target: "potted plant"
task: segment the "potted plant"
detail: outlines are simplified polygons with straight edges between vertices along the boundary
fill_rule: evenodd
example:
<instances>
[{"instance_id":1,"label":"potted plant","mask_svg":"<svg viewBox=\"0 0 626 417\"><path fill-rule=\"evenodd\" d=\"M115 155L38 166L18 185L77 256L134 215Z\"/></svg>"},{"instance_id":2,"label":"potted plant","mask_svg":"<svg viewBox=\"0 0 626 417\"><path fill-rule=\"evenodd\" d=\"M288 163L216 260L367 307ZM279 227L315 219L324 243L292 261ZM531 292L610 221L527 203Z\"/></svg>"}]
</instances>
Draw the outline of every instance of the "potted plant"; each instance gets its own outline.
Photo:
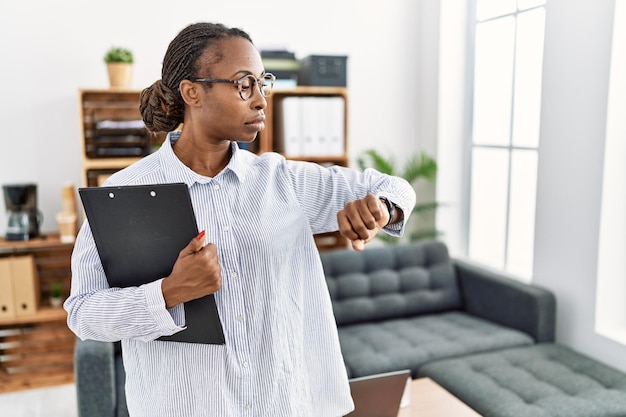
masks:
<instances>
[{"instance_id":1,"label":"potted plant","mask_svg":"<svg viewBox=\"0 0 626 417\"><path fill-rule=\"evenodd\" d=\"M130 88L132 73L132 68L134 61L133 53L128 49L120 47L111 47L104 56L104 61L107 65L108 74L111 88Z\"/></svg>"},{"instance_id":2,"label":"potted plant","mask_svg":"<svg viewBox=\"0 0 626 417\"><path fill-rule=\"evenodd\" d=\"M369 167L374 168L383 173L402 177L414 186L417 181L421 179L431 182L435 182L437 171L437 162L435 159L424 152L414 155L408 159L403 167L399 168L391 157L385 157L374 149L364 151L357 159L357 163L361 170ZM418 202L413 210L413 214L407 225L406 239L411 242L427 239L432 239L441 235L431 223L433 221L427 221L425 226L416 220L416 216L423 216L433 213L441 204L437 202ZM388 244L397 244L400 240L383 233L379 233L375 236L380 240Z\"/></svg>"},{"instance_id":3,"label":"potted plant","mask_svg":"<svg viewBox=\"0 0 626 417\"><path fill-rule=\"evenodd\" d=\"M51 290L49 299L51 306L56 307L61 307L62 303L63 303L62 292L62 284L60 283L53 283L51 287Z\"/></svg>"}]
</instances>

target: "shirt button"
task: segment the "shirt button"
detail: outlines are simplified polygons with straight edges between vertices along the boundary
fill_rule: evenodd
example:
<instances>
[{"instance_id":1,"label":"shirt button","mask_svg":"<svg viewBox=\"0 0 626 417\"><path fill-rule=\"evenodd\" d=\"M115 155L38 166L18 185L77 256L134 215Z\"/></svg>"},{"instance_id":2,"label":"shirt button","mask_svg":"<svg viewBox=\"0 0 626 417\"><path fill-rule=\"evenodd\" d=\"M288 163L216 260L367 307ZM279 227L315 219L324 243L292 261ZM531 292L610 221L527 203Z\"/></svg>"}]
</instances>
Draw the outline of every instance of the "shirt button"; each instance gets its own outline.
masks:
<instances>
[{"instance_id":1,"label":"shirt button","mask_svg":"<svg viewBox=\"0 0 626 417\"><path fill-rule=\"evenodd\" d=\"M248 411L251 409L251 405L250 404L246 404L245 406L245 410Z\"/></svg>"},{"instance_id":2,"label":"shirt button","mask_svg":"<svg viewBox=\"0 0 626 417\"><path fill-rule=\"evenodd\" d=\"M230 231L230 227L229 226L225 226L224 225L223 230L226 232Z\"/></svg>"},{"instance_id":3,"label":"shirt button","mask_svg":"<svg viewBox=\"0 0 626 417\"><path fill-rule=\"evenodd\" d=\"M248 366L248 362L246 361L245 360L242 364L244 368L247 368Z\"/></svg>"},{"instance_id":4,"label":"shirt button","mask_svg":"<svg viewBox=\"0 0 626 417\"><path fill-rule=\"evenodd\" d=\"M236 318L237 323L238 322L242 322L243 321L243 317L242 315L238 315Z\"/></svg>"},{"instance_id":5,"label":"shirt button","mask_svg":"<svg viewBox=\"0 0 626 417\"><path fill-rule=\"evenodd\" d=\"M220 185L218 184L214 184L213 188L215 189L213 190L218 190L220 189Z\"/></svg>"},{"instance_id":6,"label":"shirt button","mask_svg":"<svg viewBox=\"0 0 626 417\"><path fill-rule=\"evenodd\" d=\"M237 278L238 276L237 272L232 272L231 275L232 278Z\"/></svg>"}]
</instances>

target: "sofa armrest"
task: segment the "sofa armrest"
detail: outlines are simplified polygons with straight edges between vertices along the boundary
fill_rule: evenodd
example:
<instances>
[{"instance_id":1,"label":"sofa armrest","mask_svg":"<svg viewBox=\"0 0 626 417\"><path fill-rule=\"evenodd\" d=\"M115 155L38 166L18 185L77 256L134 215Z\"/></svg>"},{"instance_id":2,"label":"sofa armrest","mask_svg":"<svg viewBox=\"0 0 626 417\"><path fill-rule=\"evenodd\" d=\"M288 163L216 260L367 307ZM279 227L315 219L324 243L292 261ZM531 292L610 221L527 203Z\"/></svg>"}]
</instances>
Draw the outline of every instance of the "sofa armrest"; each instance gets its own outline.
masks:
<instances>
[{"instance_id":1,"label":"sofa armrest","mask_svg":"<svg viewBox=\"0 0 626 417\"><path fill-rule=\"evenodd\" d=\"M463 299L464 310L472 315L525 332L534 338L536 342L553 342L555 338L556 312L556 300L553 292L538 286L517 281L502 274L496 273L460 260L452 259L458 279Z\"/></svg>"},{"instance_id":2,"label":"sofa armrest","mask_svg":"<svg viewBox=\"0 0 626 417\"><path fill-rule=\"evenodd\" d=\"M83 417L112 417L116 415L115 359L113 343L77 339L74 354L74 368L78 410L78 416Z\"/></svg>"}]
</instances>

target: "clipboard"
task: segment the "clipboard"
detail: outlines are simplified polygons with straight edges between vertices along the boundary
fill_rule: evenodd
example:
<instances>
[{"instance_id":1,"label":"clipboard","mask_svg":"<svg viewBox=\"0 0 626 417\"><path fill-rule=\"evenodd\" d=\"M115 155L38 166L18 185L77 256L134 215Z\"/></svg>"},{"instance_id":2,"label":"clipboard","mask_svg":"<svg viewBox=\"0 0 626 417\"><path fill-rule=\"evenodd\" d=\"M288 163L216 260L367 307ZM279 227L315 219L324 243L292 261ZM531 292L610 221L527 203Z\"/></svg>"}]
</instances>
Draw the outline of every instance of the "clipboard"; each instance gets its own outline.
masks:
<instances>
[{"instance_id":1,"label":"clipboard","mask_svg":"<svg viewBox=\"0 0 626 417\"><path fill-rule=\"evenodd\" d=\"M187 184L182 183L165 184L78 188L78 190L108 282L111 287L127 287L143 285L169 275L180 252L198 233L196 220ZM224 344L225 340L214 296L210 295L184 303L186 329L170 336L162 336L156 340L211 344Z\"/></svg>"}]
</instances>

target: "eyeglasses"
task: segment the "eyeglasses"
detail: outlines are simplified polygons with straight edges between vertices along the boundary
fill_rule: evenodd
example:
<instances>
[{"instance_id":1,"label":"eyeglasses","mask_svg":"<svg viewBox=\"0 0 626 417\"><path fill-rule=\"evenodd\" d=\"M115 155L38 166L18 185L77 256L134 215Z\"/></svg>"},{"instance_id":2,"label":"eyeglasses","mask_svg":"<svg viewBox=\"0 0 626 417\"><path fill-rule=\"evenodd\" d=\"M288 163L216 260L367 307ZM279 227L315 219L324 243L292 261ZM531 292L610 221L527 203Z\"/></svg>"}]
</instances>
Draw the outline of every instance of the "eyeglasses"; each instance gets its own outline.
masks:
<instances>
[{"instance_id":1,"label":"eyeglasses","mask_svg":"<svg viewBox=\"0 0 626 417\"><path fill-rule=\"evenodd\" d=\"M271 93L276 77L272 73L267 73L261 78L257 78L250 74L244 76L237 80L219 79L215 78L193 79L194 82L211 83L228 83L237 85L240 97L245 101L249 100L253 95L257 85L259 86L261 93L264 97L268 97Z\"/></svg>"}]
</instances>

